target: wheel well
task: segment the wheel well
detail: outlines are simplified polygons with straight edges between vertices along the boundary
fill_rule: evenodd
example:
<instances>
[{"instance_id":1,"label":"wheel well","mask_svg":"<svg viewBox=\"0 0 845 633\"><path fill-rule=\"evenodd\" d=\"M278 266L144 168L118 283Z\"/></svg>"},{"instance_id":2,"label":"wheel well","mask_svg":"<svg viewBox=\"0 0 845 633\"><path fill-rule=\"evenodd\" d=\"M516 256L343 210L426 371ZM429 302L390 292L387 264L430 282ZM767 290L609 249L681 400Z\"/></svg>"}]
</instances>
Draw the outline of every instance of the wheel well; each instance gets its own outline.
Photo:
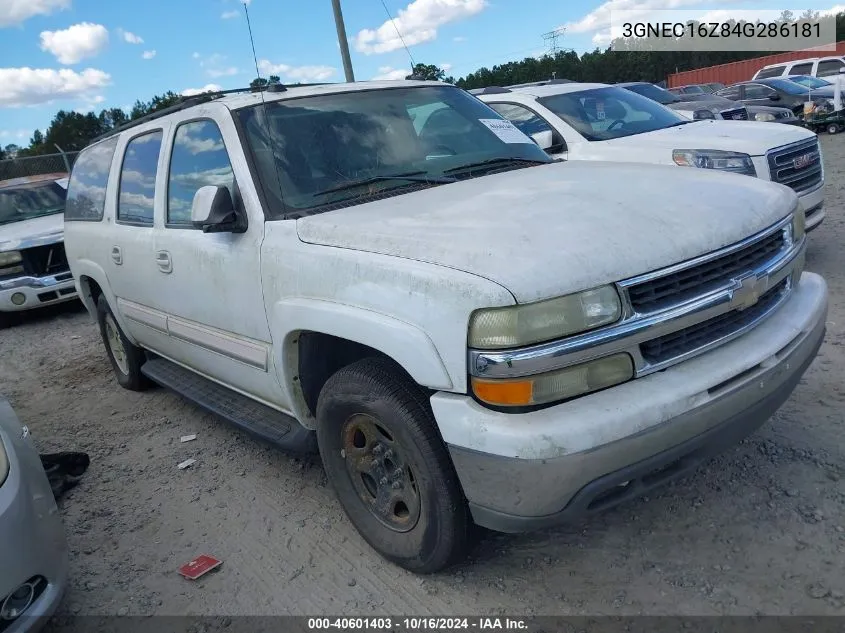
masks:
<instances>
[{"instance_id":1,"label":"wheel well","mask_svg":"<svg viewBox=\"0 0 845 633\"><path fill-rule=\"evenodd\" d=\"M298 374L303 397L312 416L316 415L317 402L321 391L327 380L340 369L364 358L373 357L390 358L385 354L371 347L349 340L318 332L301 332L298 337Z\"/></svg>"},{"instance_id":2,"label":"wheel well","mask_svg":"<svg viewBox=\"0 0 845 633\"><path fill-rule=\"evenodd\" d=\"M87 292L91 299L95 308L99 298L102 294L102 290L98 284L93 278L84 275L80 277L80 284L83 290L83 293Z\"/></svg>"}]
</instances>

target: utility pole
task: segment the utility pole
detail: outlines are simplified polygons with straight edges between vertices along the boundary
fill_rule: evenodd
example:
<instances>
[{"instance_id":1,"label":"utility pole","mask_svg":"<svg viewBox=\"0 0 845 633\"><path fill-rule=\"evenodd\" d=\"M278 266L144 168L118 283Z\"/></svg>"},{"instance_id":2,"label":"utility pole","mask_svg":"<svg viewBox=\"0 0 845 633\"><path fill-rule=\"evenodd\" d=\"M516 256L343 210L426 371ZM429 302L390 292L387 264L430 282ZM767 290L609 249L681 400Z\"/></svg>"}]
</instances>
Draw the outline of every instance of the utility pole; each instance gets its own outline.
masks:
<instances>
[{"instance_id":1,"label":"utility pole","mask_svg":"<svg viewBox=\"0 0 845 633\"><path fill-rule=\"evenodd\" d=\"M332 3L338 38L343 64L346 82L355 82L344 23L343 17L340 5L340 0L332 0Z\"/></svg>"},{"instance_id":2,"label":"utility pole","mask_svg":"<svg viewBox=\"0 0 845 633\"><path fill-rule=\"evenodd\" d=\"M560 27L552 31L543 34L542 36L548 47L548 54L554 57L560 50L558 43L559 38L563 37L565 31L565 27Z\"/></svg>"}]
</instances>

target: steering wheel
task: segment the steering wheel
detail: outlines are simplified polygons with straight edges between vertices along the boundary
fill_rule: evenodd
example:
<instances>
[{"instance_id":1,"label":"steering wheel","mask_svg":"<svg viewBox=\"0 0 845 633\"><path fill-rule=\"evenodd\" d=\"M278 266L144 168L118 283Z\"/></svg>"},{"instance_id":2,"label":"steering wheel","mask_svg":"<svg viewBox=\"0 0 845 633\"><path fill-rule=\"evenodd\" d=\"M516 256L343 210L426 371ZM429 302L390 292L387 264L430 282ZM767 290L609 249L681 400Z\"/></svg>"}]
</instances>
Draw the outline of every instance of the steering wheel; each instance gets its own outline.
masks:
<instances>
[{"instance_id":1,"label":"steering wheel","mask_svg":"<svg viewBox=\"0 0 845 633\"><path fill-rule=\"evenodd\" d=\"M607 128L608 131L613 130L617 125L618 124L620 126L624 126L626 122L624 120L620 119L615 119Z\"/></svg>"}]
</instances>

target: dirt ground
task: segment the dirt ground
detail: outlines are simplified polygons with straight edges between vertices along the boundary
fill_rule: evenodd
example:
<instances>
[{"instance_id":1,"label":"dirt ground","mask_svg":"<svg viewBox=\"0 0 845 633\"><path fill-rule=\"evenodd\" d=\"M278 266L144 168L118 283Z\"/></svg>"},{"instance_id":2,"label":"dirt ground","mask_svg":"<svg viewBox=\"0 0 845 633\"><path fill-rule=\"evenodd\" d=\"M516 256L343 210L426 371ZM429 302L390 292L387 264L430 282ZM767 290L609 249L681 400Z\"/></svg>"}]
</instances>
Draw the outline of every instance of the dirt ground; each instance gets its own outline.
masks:
<instances>
[{"instance_id":1,"label":"dirt ground","mask_svg":"<svg viewBox=\"0 0 845 633\"><path fill-rule=\"evenodd\" d=\"M373 614L602 615L845 614L845 489L842 470L845 463L845 291L845 134L821 137L825 154L827 219L811 236L807 267L826 276L832 293L827 337L819 356L785 407L754 436L689 477L644 500L630 503L582 524L523 536L483 535L466 564L440 575L422 579L382 561L353 530L328 487L319 462L307 463L273 451L163 389L135 395L117 387L95 325L77 304L30 316L0 333L0 387L43 450L85 450L92 458L83 482L60 502L71 549L71 581L59 613L112 615ZM218 571L192 583L178 576L175 569L202 552L225 561ZM189 457L198 461L182 472L175 465ZM199 439L182 444L179 437L193 432Z\"/></svg>"}]
</instances>

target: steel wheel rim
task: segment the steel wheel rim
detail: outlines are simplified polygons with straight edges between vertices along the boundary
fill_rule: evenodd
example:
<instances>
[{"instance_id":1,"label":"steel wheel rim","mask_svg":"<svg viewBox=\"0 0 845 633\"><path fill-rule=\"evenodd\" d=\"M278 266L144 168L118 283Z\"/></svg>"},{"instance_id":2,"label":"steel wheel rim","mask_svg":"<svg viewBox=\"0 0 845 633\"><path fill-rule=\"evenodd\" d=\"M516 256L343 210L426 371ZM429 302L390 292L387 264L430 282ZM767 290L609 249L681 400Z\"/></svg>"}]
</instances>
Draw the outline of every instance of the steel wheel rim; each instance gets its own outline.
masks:
<instances>
[{"instance_id":1,"label":"steel wheel rim","mask_svg":"<svg viewBox=\"0 0 845 633\"><path fill-rule=\"evenodd\" d=\"M386 426L375 418L367 414L355 414L346 420L342 430L342 446L341 455L344 459L349 478L359 498L372 515L387 528L397 532L408 532L416 526L421 512L421 501L415 476L401 449Z\"/></svg>"},{"instance_id":2,"label":"steel wheel rim","mask_svg":"<svg viewBox=\"0 0 845 633\"><path fill-rule=\"evenodd\" d=\"M128 375L129 371L127 356L118 328L111 315L107 315L105 319L105 327L108 346L114 360L119 369L123 374Z\"/></svg>"}]
</instances>

